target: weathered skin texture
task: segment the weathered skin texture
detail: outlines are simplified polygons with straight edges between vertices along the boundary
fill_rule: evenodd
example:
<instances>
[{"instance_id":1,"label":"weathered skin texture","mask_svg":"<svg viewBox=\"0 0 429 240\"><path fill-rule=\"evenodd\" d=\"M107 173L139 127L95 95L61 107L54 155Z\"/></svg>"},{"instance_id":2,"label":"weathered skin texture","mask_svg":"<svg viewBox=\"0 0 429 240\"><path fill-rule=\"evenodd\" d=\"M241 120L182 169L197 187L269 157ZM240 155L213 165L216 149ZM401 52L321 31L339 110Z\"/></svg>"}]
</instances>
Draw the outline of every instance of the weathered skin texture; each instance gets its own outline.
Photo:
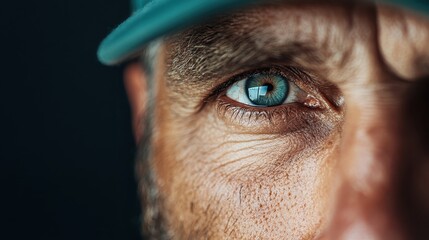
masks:
<instances>
[{"instance_id":1,"label":"weathered skin texture","mask_svg":"<svg viewBox=\"0 0 429 240\"><path fill-rule=\"evenodd\" d=\"M429 230L429 188L424 187L429 177L428 122L429 67L429 21L399 9L363 4L294 4L276 3L255 7L228 17L220 27L215 24L200 29L207 31L221 30L237 39L244 37L236 42L216 44L223 34L212 35L201 33L204 39L196 45L190 44L199 37L185 32L169 38L161 47L156 64L156 107L154 116L152 168L159 196L159 206L169 234L173 239L429 239L425 230ZM223 90L213 94L213 90L233 76L256 67L242 62L243 57L256 53L252 58L262 62L263 67L279 66L287 72L290 66L300 69L298 74L293 75L298 86L308 94L301 102L263 109L246 106L227 98ZM137 84L146 76L134 65L125 75L135 120L138 124L144 105L145 84ZM314 56L292 56L286 61L263 56L265 48L281 50L290 41L296 46L309 45ZM255 44L253 48L235 56L233 52L250 43ZM235 59L219 61L233 55Z\"/></svg>"}]
</instances>

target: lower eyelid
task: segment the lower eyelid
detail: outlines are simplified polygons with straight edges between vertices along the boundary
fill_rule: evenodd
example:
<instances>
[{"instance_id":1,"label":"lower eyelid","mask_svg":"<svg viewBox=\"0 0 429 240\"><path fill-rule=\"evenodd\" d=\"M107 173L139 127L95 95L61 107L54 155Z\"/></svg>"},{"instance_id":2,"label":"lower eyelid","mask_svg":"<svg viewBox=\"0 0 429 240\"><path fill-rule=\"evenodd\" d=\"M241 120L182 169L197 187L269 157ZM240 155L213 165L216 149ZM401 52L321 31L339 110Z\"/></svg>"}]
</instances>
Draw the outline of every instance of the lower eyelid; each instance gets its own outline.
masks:
<instances>
[{"instance_id":1,"label":"lower eyelid","mask_svg":"<svg viewBox=\"0 0 429 240\"><path fill-rule=\"evenodd\" d=\"M264 108L248 106L230 99L224 95L218 98L215 102L215 110L218 116L221 120L225 121L227 126L231 126L235 130L242 132L255 133L260 133L281 134L290 133L303 130L307 128L316 128L317 123L323 124L320 120L324 113L323 109L311 109L300 103L293 103L272 107L264 107Z\"/></svg>"}]
</instances>

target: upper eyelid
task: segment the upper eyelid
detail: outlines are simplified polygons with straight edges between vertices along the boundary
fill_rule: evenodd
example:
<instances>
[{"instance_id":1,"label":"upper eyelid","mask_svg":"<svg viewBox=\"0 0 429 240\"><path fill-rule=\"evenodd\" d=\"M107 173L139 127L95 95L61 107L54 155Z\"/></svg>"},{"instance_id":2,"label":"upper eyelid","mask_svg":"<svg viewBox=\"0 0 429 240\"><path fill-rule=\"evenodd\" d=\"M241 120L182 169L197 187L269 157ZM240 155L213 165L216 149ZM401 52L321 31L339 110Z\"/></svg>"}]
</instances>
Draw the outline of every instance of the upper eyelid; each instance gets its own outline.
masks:
<instances>
[{"instance_id":1,"label":"upper eyelid","mask_svg":"<svg viewBox=\"0 0 429 240\"><path fill-rule=\"evenodd\" d=\"M227 89L235 83L257 73L276 73L281 75L285 77L289 80L293 82L298 87L305 91L305 89L302 89L301 85L305 84L309 84L309 76L298 76L298 75L306 75L304 72L294 67L285 67L274 65L275 66L261 68L243 72L232 77L227 79L226 81L220 84L218 88L217 88L212 92L219 94Z\"/></svg>"}]
</instances>

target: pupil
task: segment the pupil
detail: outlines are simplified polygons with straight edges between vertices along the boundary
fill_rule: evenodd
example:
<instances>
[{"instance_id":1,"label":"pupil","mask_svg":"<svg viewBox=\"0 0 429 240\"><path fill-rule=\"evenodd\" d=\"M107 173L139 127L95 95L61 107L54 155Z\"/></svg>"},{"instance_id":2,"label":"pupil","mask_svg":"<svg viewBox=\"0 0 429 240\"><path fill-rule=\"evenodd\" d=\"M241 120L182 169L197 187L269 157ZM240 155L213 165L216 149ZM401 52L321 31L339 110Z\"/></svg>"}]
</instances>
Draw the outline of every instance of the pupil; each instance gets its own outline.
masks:
<instances>
[{"instance_id":1,"label":"pupil","mask_svg":"<svg viewBox=\"0 0 429 240\"><path fill-rule=\"evenodd\" d=\"M274 88L272 84L268 83L265 83L261 86L266 87L267 87L267 92L271 92Z\"/></svg>"}]
</instances>

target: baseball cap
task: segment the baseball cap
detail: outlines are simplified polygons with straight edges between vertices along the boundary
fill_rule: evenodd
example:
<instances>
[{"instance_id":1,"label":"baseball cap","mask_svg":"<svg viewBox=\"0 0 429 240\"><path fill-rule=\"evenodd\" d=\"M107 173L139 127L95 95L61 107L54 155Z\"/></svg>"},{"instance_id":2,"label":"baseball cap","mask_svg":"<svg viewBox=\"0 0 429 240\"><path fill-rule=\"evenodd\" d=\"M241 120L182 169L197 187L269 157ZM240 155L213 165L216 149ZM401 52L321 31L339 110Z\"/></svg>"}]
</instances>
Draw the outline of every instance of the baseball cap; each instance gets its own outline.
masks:
<instances>
[{"instance_id":1,"label":"baseball cap","mask_svg":"<svg viewBox=\"0 0 429 240\"><path fill-rule=\"evenodd\" d=\"M168 34L204 20L215 14L224 12L256 1L258 0L132 0L133 14L109 34L102 42L99 47L97 55L100 62L107 65L112 65L117 64L134 56L140 52L149 42L164 35ZM407 7L414 10L427 14L429 13L429 0L384 0L386 2Z\"/></svg>"},{"instance_id":2,"label":"baseball cap","mask_svg":"<svg viewBox=\"0 0 429 240\"><path fill-rule=\"evenodd\" d=\"M109 35L103 40L98 49L98 58L103 64L112 65L119 63L131 57L143 49L146 44L151 41L168 33L178 30L206 19L215 14L227 11L251 2L253 0L157 0L132 0L133 13L128 19L121 24Z\"/></svg>"}]
</instances>

